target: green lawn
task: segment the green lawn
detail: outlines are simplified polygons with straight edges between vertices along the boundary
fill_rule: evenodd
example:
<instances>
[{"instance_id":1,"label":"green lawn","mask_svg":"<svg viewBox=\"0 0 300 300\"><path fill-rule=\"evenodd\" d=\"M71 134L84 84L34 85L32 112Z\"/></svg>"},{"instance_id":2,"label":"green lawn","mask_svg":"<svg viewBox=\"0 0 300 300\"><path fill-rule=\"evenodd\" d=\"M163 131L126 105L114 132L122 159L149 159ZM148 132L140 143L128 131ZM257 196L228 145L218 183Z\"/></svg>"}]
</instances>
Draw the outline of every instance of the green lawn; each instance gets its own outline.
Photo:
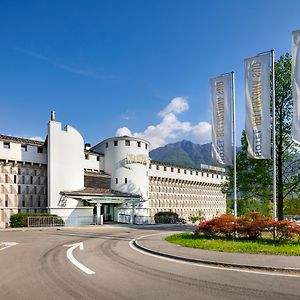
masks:
<instances>
[{"instance_id":1,"label":"green lawn","mask_svg":"<svg viewBox=\"0 0 300 300\"><path fill-rule=\"evenodd\" d=\"M218 237L210 239L206 239L203 235L196 236L192 233L182 233L180 234L175 234L167 237L166 241L186 247L199 248L199 249L212 250L223 252L235 252L244 253L261 254L284 255L300 255L300 242L296 241L286 242L278 244L273 242L272 239L266 238L260 239L256 241L241 239L234 240L232 239L228 240L228 239L222 237Z\"/></svg>"}]
</instances>

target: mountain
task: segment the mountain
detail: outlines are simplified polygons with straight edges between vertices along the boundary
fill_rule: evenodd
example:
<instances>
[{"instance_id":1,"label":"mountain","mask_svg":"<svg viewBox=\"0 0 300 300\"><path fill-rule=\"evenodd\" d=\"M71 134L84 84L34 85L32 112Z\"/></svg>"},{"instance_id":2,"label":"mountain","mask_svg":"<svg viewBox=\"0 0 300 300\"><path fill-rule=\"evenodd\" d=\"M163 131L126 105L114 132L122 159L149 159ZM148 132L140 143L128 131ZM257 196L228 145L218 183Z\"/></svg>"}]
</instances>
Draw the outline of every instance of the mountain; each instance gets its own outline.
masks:
<instances>
[{"instance_id":1,"label":"mountain","mask_svg":"<svg viewBox=\"0 0 300 300\"><path fill-rule=\"evenodd\" d=\"M211 143L201 145L199 144L195 144L191 142L186 140L181 140L183 141L168 144L162 147L157 148L151 151L150 150L150 155L151 159L159 161L188 167L192 167L199 168L201 164L218 165L212 161L211 156Z\"/></svg>"}]
</instances>

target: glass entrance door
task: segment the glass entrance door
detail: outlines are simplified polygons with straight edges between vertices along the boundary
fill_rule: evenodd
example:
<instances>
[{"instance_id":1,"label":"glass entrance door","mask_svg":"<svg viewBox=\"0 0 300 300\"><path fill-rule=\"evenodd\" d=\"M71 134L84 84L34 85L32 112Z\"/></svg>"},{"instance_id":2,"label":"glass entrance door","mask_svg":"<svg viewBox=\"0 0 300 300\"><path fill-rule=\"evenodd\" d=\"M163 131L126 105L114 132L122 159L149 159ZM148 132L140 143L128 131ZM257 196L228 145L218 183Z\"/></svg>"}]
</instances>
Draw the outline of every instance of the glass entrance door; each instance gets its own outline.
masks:
<instances>
[{"instance_id":1,"label":"glass entrance door","mask_svg":"<svg viewBox=\"0 0 300 300\"><path fill-rule=\"evenodd\" d=\"M104 204L102 205L103 209L103 219L104 223L106 221L113 221L114 217L113 219L113 210L114 212L113 205L111 204Z\"/></svg>"}]
</instances>

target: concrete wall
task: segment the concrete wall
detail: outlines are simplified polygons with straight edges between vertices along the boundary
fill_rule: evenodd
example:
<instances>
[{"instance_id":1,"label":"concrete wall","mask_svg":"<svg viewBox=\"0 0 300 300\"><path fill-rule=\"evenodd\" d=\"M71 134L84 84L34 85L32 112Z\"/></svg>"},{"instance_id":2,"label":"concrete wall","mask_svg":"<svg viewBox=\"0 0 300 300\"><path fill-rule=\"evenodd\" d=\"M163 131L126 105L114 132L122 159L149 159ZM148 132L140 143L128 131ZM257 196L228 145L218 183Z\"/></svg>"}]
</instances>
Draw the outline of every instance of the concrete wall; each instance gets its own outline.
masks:
<instances>
[{"instance_id":1,"label":"concrete wall","mask_svg":"<svg viewBox=\"0 0 300 300\"><path fill-rule=\"evenodd\" d=\"M104 157L99 155L89 153L85 153L84 165L84 169L87 171L91 171L95 172L95 171L99 172L104 170Z\"/></svg>"},{"instance_id":2,"label":"concrete wall","mask_svg":"<svg viewBox=\"0 0 300 300\"><path fill-rule=\"evenodd\" d=\"M8 149L4 148L4 141L0 141L0 158L4 160L19 161L38 163L42 164L46 164L47 162L47 156L46 149L47 148L43 147L43 153L38 153L38 150L37 150L39 146L31 145L27 145L27 151L23 150L21 146L23 144L14 142L9 142L10 146L10 148Z\"/></svg>"},{"instance_id":3,"label":"concrete wall","mask_svg":"<svg viewBox=\"0 0 300 300\"><path fill-rule=\"evenodd\" d=\"M54 208L61 208L59 209L68 208L75 208L83 204L74 199L62 199L60 192L65 191L69 191L80 190L84 188L84 142L80 133L69 125L62 129L61 123L54 121L50 121L48 125L48 195L50 212L52 213ZM68 212L71 213L72 209ZM65 213L61 212L60 215Z\"/></svg>"}]
</instances>

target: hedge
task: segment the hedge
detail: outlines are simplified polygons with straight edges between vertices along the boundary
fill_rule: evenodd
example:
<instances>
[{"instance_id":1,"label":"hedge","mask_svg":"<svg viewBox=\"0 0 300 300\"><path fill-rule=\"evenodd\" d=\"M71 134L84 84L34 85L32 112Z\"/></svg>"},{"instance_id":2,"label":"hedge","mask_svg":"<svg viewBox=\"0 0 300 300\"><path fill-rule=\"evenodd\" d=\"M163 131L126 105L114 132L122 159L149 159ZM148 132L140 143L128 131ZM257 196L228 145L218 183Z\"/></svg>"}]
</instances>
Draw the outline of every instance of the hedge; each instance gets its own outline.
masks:
<instances>
[{"instance_id":1,"label":"hedge","mask_svg":"<svg viewBox=\"0 0 300 300\"><path fill-rule=\"evenodd\" d=\"M162 224L177 223L178 221L178 217L179 217L177 213L170 211L167 211L163 212L159 212L154 215L154 219L156 224Z\"/></svg>"},{"instance_id":2,"label":"hedge","mask_svg":"<svg viewBox=\"0 0 300 300\"><path fill-rule=\"evenodd\" d=\"M35 216L37 216L56 217L58 221L62 224L64 224L63 220L59 217L56 215L51 214L47 213L19 213L12 215L10 218L10 223L11 227L15 228L16 227L27 227L28 225L27 220L28 222L28 217Z\"/></svg>"}]
</instances>

